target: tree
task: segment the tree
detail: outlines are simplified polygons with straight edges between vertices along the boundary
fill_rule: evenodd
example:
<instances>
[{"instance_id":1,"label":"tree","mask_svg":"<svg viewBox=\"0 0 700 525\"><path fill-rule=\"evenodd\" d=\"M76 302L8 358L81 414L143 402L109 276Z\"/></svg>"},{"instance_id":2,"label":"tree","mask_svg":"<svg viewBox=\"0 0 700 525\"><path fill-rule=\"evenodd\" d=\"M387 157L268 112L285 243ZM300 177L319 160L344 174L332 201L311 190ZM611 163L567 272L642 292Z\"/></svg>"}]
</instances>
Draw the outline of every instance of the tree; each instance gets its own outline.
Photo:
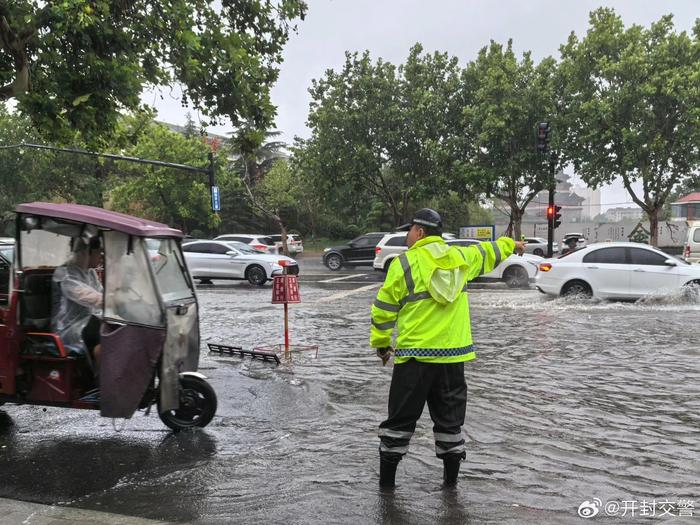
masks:
<instances>
[{"instance_id":1,"label":"tree","mask_svg":"<svg viewBox=\"0 0 700 525\"><path fill-rule=\"evenodd\" d=\"M278 159L260 182L253 189L247 182L245 186L251 202L255 207L274 220L280 230L282 243L282 251L287 252L287 221L283 218L285 210L293 208L303 196L300 193L287 160Z\"/></svg>"},{"instance_id":2,"label":"tree","mask_svg":"<svg viewBox=\"0 0 700 525\"><path fill-rule=\"evenodd\" d=\"M307 140L297 142L297 153L316 157L303 163L317 168L316 181L330 195L343 191L369 195L364 200L366 214L373 199L379 199L391 213L394 226L404 222L415 202L423 202L452 188L467 196L467 178L465 146L468 142L462 120L462 109L469 93L464 91L458 60L443 53L424 54L421 44L416 44L410 51L407 61L397 69L394 65L382 60L372 61L368 51L361 55L346 53L346 60L341 72L328 71L323 79L314 81L310 91L312 99L308 121L312 136Z\"/></svg>"},{"instance_id":3,"label":"tree","mask_svg":"<svg viewBox=\"0 0 700 525\"><path fill-rule=\"evenodd\" d=\"M360 193L366 191L382 200L391 211L397 225L404 215L411 181L399 176L390 181L384 168L391 163L389 152L390 136L402 128L401 123L398 79L395 66L380 59L375 65L370 58L368 51L361 55L346 53L345 64L340 72L329 70L322 80L314 80L309 91L312 97L308 121L311 132L311 138L298 144L300 151L316 156L315 161L306 163L315 166L320 170L316 175L317 184L330 193L340 187L347 191Z\"/></svg>"},{"instance_id":4,"label":"tree","mask_svg":"<svg viewBox=\"0 0 700 525\"><path fill-rule=\"evenodd\" d=\"M697 171L700 163L700 20L696 21L692 37L685 32L674 33L671 15L665 16L647 28L635 25L625 29L621 18L611 9L599 9L591 13L589 30L582 40L572 33L566 45L562 47L562 72L566 79L565 90L567 121L566 151L580 177L593 187L608 183L619 177L635 203L645 211L650 221L651 244L658 245L658 229L659 215L673 188ZM634 182L642 183L641 193L633 188Z\"/></svg>"},{"instance_id":5,"label":"tree","mask_svg":"<svg viewBox=\"0 0 700 525\"><path fill-rule=\"evenodd\" d=\"M535 127L539 121L551 121L555 114L556 100L555 90L556 80L556 62L549 57L536 65L528 52L519 61L512 49L512 40L505 46L492 41L490 45L481 50L476 60L467 67L464 79L477 85L472 104L464 109L474 138L474 156L473 165L488 194L508 205L510 222L509 230L514 238L520 238L522 217L528 204L550 181L550 158L537 152L535 145ZM556 168L559 160L554 159Z\"/></svg>"},{"instance_id":6,"label":"tree","mask_svg":"<svg viewBox=\"0 0 700 525\"><path fill-rule=\"evenodd\" d=\"M214 121L226 116L235 124L248 119L261 129L270 125L275 113L268 92L278 75L277 65L282 59L281 53L295 19L304 19L307 7L303 0L177 0L162 2L154 0L65 0L61 2L41 2L34 0L0 0L0 100L16 99L20 111L29 116L37 128L55 141L71 141L76 129L86 142L95 145L115 128L121 111L141 109L139 96L146 85L163 86L179 83L183 90L183 104L190 104Z\"/></svg>"}]
</instances>

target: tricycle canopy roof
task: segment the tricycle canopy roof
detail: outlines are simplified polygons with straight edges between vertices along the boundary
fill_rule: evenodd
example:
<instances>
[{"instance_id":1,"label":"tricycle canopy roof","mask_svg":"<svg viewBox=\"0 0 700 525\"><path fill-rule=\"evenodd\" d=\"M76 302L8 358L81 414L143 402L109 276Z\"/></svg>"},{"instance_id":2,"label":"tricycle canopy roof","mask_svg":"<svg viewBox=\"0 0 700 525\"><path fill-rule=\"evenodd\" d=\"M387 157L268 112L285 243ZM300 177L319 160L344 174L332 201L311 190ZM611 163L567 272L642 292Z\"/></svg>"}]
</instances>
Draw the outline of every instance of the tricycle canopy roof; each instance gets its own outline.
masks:
<instances>
[{"instance_id":1,"label":"tricycle canopy roof","mask_svg":"<svg viewBox=\"0 0 700 525\"><path fill-rule=\"evenodd\" d=\"M164 224L140 218L125 214L91 206L75 204L63 204L38 202L17 205L16 212L56 218L88 224L121 232L132 235L144 237L172 237L183 238L183 233L179 230L170 227Z\"/></svg>"}]
</instances>

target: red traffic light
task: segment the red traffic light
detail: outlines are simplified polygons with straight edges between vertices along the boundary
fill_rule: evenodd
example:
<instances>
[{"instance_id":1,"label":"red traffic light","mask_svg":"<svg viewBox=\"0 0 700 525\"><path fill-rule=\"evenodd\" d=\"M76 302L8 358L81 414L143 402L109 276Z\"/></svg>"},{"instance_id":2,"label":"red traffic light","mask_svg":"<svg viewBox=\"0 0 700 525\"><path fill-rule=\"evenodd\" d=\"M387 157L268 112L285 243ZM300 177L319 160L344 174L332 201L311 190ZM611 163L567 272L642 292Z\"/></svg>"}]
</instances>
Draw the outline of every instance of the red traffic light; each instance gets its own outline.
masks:
<instances>
[{"instance_id":1,"label":"red traffic light","mask_svg":"<svg viewBox=\"0 0 700 525\"><path fill-rule=\"evenodd\" d=\"M551 220L554 216L555 212L555 208L552 204L552 206L548 206L547 208L546 215L547 213L547 218Z\"/></svg>"}]
</instances>

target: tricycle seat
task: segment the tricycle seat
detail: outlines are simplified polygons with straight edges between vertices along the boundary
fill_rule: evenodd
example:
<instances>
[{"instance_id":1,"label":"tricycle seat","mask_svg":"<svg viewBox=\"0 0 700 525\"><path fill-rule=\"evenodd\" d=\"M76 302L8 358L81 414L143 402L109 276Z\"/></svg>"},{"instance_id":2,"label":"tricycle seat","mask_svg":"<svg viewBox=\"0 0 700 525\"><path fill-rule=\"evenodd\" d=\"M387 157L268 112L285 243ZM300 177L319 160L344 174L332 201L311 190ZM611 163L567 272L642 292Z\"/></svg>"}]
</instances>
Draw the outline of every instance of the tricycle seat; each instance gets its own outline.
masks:
<instances>
[{"instance_id":1,"label":"tricycle seat","mask_svg":"<svg viewBox=\"0 0 700 525\"><path fill-rule=\"evenodd\" d=\"M45 330L49 328L51 323L52 305L52 279L54 268L41 268L39 269L31 269L25 270L22 282L22 292L20 295L20 301L21 321L22 325L37 330Z\"/></svg>"},{"instance_id":2,"label":"tricycle seat","mask_svg":"<svg viewBox=\"0 0 700 525\"><path fill-rule=\"evenodd\" d=\"M26 332L22 345L22 355L42 356L46 356L63 358L71 356L76 357L83 355L79 348L65 347L57 334L48 332Z\"/></svg>"}]
</instances>

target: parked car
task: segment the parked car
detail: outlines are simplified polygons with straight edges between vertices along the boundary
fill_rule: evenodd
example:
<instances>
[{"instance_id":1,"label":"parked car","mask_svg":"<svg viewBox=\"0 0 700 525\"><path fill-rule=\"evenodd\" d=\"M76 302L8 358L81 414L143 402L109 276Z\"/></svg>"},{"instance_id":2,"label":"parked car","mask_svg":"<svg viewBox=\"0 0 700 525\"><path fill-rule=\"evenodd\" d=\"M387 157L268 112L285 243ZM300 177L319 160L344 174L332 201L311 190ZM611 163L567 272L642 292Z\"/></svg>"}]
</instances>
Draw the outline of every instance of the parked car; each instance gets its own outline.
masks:
<instances>
[{"instance_id":1,"label":"parked car","mask_svg":"<svg viewBox=\"0 0 700 525\"><path fill-rule=\"evenodd\" d=\"M372 264L374 269L386 272L392 260L397 257L402 253L407 250L406 242L407 232L401 232L389 233L383 236L374 249L374 259ZM454 239L454 234L447 233L443 233L442 237L446 240L450 239Z\"/></svg>"},{"instance_id":2,"label":"parked car","mask_svg":"<svg viewBox=\"0 0 700 525\"><path fill-rule=\"evenodd\" d=\"M286 253L293 254L303 253L303 243L301 238L299 234L287 234L287 245L288 249ZM274 241L279 253L282 253L281 246L282 248L282 238L281 234L272 234L266 236L269 237Z\"/></svg>"},{"instance_id":3,"label":"parked car","mask_svg":"<svg viewBox=\"0 0 700 525\"><path fill-rule=\"evenodd\" d=\"M686 242L684 248L683 256L684 260L690 263L700 263L700 221L688 221L688 229Z\"/></svg>"},{"instance_id":4,"label":"parked car","mask_svg":"<svg viewBox=\"0 0 700 525\"><path fill-rule=\"evenodd\" d=\"M232 241L241 242L250 245L253 249L263 253L272 254L278 254L278 248L271 237L265 235L247 234L225 234L217 236L214 240L219 241Z\"/></svg>"},{"instance_id":5,"label":"parked car","mask_svg":"<svg viewBox=\"0 0 700 525\"><path fill-rule=\"evenodd\" d=\"M196 241L183 244L182 248L190 273L194 279L198 279L201 284L210 284L212 279L245 279L254 285L262 286L274 276L283 273L282 261L287 266L293 266L289 273L298 274L298 266L295 260L289 257L271 254L260 253L246 243L235 241Z\"/></svg>"},{"instance_id":6,"label":"parked car","mask_svg":"<svg viewBox=\"0 0 700 525\"><path fill-rule=\"evenodd\" d=\"M527 243L525 247L525 252L533 254L541 257L545 257L547 253L548 242L547 239L542 238L538 237L525 237L524 240ZM558 243L554 242L552 248L554 254L558 252Z\"/></svg>"},{"instance_id":7,"label":"parked car","mask_svg":"<svg viewBox=\"0 0 700 525\"><path fill-rule=\"evenodd\" d=\"M658 291L676 291L685 287L700 286L700 266L687 263L646 244L623 242L608 242L593 244L558 257L541 261L535 282L537 289L544 293L557 296L576 295L606 299L637 299Z\"/></svg>"},{"instance_id":8,"label":"parked car","mask_svg":"<svg viewBox=\"0 0 700 525\"><path fill-rule=\"evenodd\" d=\"M522 256L512 255L500 264L496 269L480 277L483 280L501 280L511 287L521 287L528 286L530 279L534 278L537 272L538 265L542 258L531 254L526 254ZM405 243L406 233L401 231L400 233L388 234L382 239L375 249L375 259L373 265L376 270L386 271L393 260L408 249ZM469 246L482 242L474 239L445 239L448 245Z\"/></svg>"},{"instance_id":9,"label":"parked car","mask_svg":"<svg viewBox=\"0 0 700 525\"><path fill-rule=\"evenodd\" d=\"M325 248L322 257L323 264L333 271L340 270L343 266L347 266L351 267L365 265L372 266L374 258L374 250L377 244L386 234L386 232L371 232L355 238L346 244L329 248Z\"/></svg>"}]
</instances>

